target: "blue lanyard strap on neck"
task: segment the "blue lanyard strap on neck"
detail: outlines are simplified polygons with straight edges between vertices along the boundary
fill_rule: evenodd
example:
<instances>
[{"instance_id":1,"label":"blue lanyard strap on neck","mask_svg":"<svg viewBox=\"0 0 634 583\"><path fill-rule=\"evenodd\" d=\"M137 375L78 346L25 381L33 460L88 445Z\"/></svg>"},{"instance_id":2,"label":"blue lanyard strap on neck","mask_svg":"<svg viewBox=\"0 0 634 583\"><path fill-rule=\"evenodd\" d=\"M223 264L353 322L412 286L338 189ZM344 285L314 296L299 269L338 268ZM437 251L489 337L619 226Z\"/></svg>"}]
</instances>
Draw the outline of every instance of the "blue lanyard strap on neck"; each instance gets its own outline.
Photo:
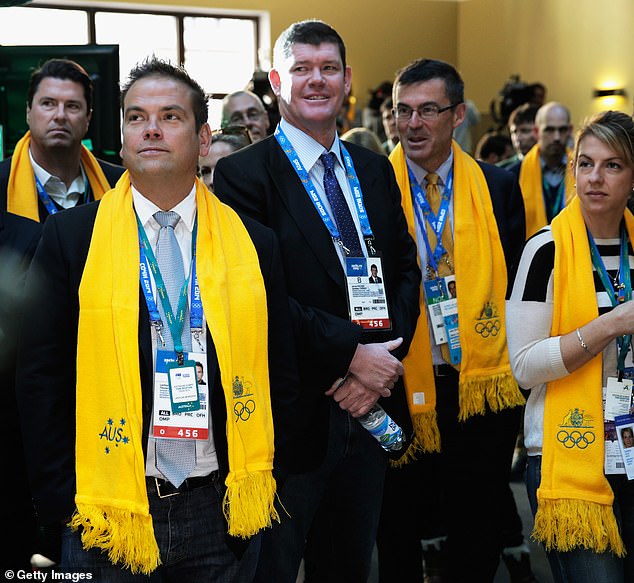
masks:
<instances>
[{"instance_id":1,"label":"blue lanyard strap on neck","mask_svg":"<svg viewBox=\"0 0 634 583\"><path fill-rule=\"evenodd\" d=\"M304 167L297 153L279 125L275 131L275 137L301 181L312 203L335 243L341 245L341 237L337 225L328 212L308 173ZM363 235L369 254L374 257L377 253L373 246L374 238L365 207L360 184L352 159L344 145L340 143L342 156L344 160L348 180L355 202L355 208Z\"/></svg>"},{"instance_id":2,"label":"blue lanyard strap on neck","mask_svg":"<svg viewBox=\"0 0 634 583\"><path fill-rule=\"evenodd\" d=\"M175 351L179 356L183 354L182 335L187 307L187 293L190 279L192 279L190 309L190 327L194 334L202 329L202 322L203 312L199 286L196 273L196 253L197 217L195 221L192 236L192 258L189 275L186 279L180 292L176 315L174 315L160 270L146 233L137 214L136 217L138 229L140 250L140 276L142 288L150 316L150 320L154 326L162 342L163 340L162 333L163 323L153 294L149 271L153 273L157 293L161 301L173 342Z\"/></svg>"},{"instance_id":3,"label":"blue lanyard strap on neck","mask_svg":"<svg viewBox=\"0 0 634 583\"><path fill-rule=\"evenodd\" d=\"M50 215L56 214L60 209L56 205L41 183L36 174L35 176L36 187L39 199L42 203ZM83 198L82 202L84 203L88 202L89 194L89 183L87 177L84 177L85 186Z\"/></svg>"},{"instance_id":4,"label":"blue lanyard strap on neck","mask_svg":"<svg viewBox=\"0 0 634 583\"><path fill-rule=\"evenodd\" d=\"M613 307L619 304L632 299L632 290L628 248L628 240L627 231L622 223L620 231L620 253L618 277L618 283L616 277L613 284L601 257L593 237L589 230L587 231L590 248L592 263L609 298ZM626 356L631 344L632 336L631 334L621 336L617 337L618 354L617 367L619 379L621 381L623 375Z\"/></svg>"},{"instance_id":5,"label":"blue lanyard strap on neck","mask_svg":"<svg viewBox=\"0 0 634 583\"><path fill-rule=\"evenodd\" d=\"M449 208L451 199L453 182L453 167L450 171L444 188L441 195L441 203L437 215L435 215L421 187L413 173L409 165L407 166L411 193L416 217L427 251L428 263L435 273L437 271L438 263L442 257L446 252L442 243L442 234L447 222L449 215ZM432 252L431 247L425 226L425 220L436 236L436 247Z\"/></svg>"}]
</instances>

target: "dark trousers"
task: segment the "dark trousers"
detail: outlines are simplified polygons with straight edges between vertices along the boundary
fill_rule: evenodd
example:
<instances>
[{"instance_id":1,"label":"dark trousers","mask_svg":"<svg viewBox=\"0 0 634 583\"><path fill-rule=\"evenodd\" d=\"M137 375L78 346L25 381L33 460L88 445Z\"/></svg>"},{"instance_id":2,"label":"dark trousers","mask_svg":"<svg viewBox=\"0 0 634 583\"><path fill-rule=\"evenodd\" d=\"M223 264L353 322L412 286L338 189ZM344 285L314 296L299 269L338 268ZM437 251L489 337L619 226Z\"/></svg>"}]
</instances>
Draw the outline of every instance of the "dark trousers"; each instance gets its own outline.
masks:
<instances>
[{"instance_id":1,"label":"dark trousers","mask_svg":"<svg viewBox=\"0 0 634 583\"><path fill-rule=\"evenodd\" d=\"M438 423L441 436L442 454L423 454L413 469L406 472L394 468L388 471L378 540L380 583L420 581L420 540L447 536L446 546L448 575L451 582L477 581L481 583L493 581L503 547L519 545L522 541L522 526L509 484L511 461L523 408L519 407L497 413L487 412L462 422L458 422L458 373L443 366L443 376L436 377ZM382 537L384 532L395 532L401 540L392 542ZM410 576L393 578L397 565Z\"/></svg>"},{"instance_id":2,"label":"dark trousers","mask_svg":"<svg viewBox=\"0 0 634 583\"><path fill-rule=\"evenodd\" d=\"M387 456L371 435L354 419L332 402L330 414L329 439L326 457L317 469L304 474L290 475L285 481L279 494L283 508L280 512L282 521L263 533L262 546L256 581L263 583L295 583L302 557L305 561L305 581L313 583L365 583L370 573L371 561L378 524Z\"/></svg>"},{"instance_id":3,"label":"dark trousers","mask_svg":"<svg viewBox=\"0 0 634 583\"><path fill-rule=\"evenodd\" d=\"M179 583L187 582L207 583L250 583L253 579L260 546L259 535L247 542L237 541L228 537L222 511L222 497L224 488L217 484L208 484L193 490L165 498L159 498L156 491L149 491L148 496L156 539L159 547L162 565L149 576L132 574L130 570L113 565L99 549L83 550L79 534L67 528L62 538L62 561L58 570L69 573L91 573L93 581L104 583Z\"/></svg>"}]
</instances>

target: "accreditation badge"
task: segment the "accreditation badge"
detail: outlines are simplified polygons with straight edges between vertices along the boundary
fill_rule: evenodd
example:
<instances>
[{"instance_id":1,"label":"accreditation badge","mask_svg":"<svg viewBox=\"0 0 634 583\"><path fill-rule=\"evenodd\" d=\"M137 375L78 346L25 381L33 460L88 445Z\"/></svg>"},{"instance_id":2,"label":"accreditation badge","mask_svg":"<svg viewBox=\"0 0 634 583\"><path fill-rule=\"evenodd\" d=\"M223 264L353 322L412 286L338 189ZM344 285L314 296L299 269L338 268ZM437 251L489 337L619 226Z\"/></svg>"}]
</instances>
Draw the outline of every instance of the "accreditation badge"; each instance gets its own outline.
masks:
<instances>
[{"instance_id":1,"label":"accreditation badge","mask_svg":"<svg viewBox=\"0 0 634 583\"><path fill-rule=\"evenodd\" d=\"M391 330L391 322L388 311L388 306L385 286L383 282L383 272L381 259L377 256L367 257L346 257L346 271L348 306L351 321L368 330Z\"/></svg>"},{"instance_id":2,"label":"accreditation badge","mask_svg":"<svg viewBox=\"0 0 634 583\"><path fill-rule=\"evenodd\" d=\"M178 364L176 354L172 351L158 351L156 358L156 369L154 377L154 388L153 417L154 421L153 436L157 438L208 440L208 425L208 387L203 364L207 362L205 353L185 353L185 360L182 366Z\"/></svg>"},{"instance_id":3,"label":"accreditation badge","mask_svg":"<svg viewBox=\"0 0 634 583\"><path fill-rule=\"evenodd\" d=\"M605 392L604 419L607 421L613 421L618 416L629 415L632 405L632 391L633 383L632 379L624 379L620 381L615 377L608 377Z\"/></svg>"}]
</instances>

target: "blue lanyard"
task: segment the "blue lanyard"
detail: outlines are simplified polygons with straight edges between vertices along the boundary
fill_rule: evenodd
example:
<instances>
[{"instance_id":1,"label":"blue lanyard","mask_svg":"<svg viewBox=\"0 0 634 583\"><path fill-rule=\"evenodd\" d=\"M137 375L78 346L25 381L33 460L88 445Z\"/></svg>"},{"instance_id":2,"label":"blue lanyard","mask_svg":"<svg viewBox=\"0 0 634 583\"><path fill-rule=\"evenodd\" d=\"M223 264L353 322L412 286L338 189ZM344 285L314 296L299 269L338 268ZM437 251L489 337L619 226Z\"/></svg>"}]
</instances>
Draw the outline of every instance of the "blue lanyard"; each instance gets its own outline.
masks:
<instances>
[{"instance_id":1,"label":"blue lanyard","mask_svg":"<svg viewBox=\"0 0 634 583\"><path fill-rule=\"evenodd\" d=\"M544 176L542 179L544 193L548 193L544 200L547 210L548 219L551 220L564 208L565 190L565 173L561 182L557 188L554 198L550 197L554 190L554 189L546 180Z\"/></svg>"},{"instance_id":2,"label":"blue lanyard","mask_svg":"<svg viewBox=\"0 0 634 583\"><path fill-rule=\"evenodd\" d=\"M181 364L184 357L181 337L184 324L184 319L187 308L187 293L190 277L186 278L180 293L176 316L174 315L157 262L144 229L137 215L137 221L140 249L140 279L151 322L154 327L161 342L165 344L162 334L163 324L153 293L149 272L151 271L154 276L157 292L162 303L165 315L172 337L175 351ZM190 328L196 340L201 344L199 335L202 331L202 322L203 312L199 286L196 273L196 251L197 219L195 220L192 236L192 259L190 273L192 282L190 308Z\"/></svg>"},{"instance_id":3,"label":"blue lanyard","mask_svg":"<svg viewBox=\"0 0 634 583\"><path fill-rule=\"evenodd\" d=\"M294 148L278 124L275 131L275 137L301 181L319 215L335 243L343 248L340 234L336 224L327 211L320 196ZM342 142L340 143L341 151L346 169L348 181L355 200L355 206L364 239L371 256L377 255L373 246L374 238L365 207L359 180L351 157Z\"/></svg>"},{"instance_id":4,"label":"blue lanyard","mask_svg":"<svg viewBox=\"0 0 634 583\"><path fill-rule=\"evenodd\" d=\"M60 210L55 204L45 189L36 175L34 175L35 179L38 196L40 200L50 215L56 214ZM88 199L88 190L85 186L84 193L83 202L86 203ZM86 176L84 179L86 184L89 184Z\"/></svg>"},{"instance_id":5,"label":"blue lanyard","mask_svg":"<svg viewBox=\"0 0 634 583\"><path fill-rule=\"evenodd\" d=\"M632 292L631 277L629 261L627 232L623 224L621 225L620 234L620 254L617 291L615 292L612 282L593 238L589 230L587 231L590 248L592 262L594 267L611 302L613 307L632 299ZM619 380L622 380L624 369L625 359L631 343L632 335L629 334L617 337L618 355L617 367Z\"/></svg>"},{"instance_id":6,"label":"blue lanyard","mask_svg":"<svg viewBox=\"0 0 634 583\"><path fill-rule=\"evenodd\" d=\"M408 164L408 171L410 186L416 218L427 249L428 265L437 273L438 263L442 257L446 252L442 244L442 234L447 222L449 215L449 208L451 199L453 180L453 167L450 171L441 196L441 203L437 215L434 215L433 211L421 187ZM431 251L431 247L425 226L425 219L435 234L437 243L435 250Z\"/></svg>"}]
</instances>

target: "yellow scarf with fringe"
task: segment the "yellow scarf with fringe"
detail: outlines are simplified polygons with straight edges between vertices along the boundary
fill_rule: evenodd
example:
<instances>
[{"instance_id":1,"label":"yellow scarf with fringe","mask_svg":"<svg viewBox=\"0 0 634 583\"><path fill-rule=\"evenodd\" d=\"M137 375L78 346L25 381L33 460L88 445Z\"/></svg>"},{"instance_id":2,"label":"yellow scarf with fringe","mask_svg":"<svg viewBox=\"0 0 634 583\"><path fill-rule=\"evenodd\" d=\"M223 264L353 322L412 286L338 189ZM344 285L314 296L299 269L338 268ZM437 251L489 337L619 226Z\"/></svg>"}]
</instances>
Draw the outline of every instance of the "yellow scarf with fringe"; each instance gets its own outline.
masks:
<instances>
[{"instance_id":1,"label":"yellow scarf with fringe","mask_svg":"<svg viewBox=\"0 0 634 583\"><path fill-rule=\"evenodd\" d=\"M526 219L526 235L527 239L540 229L548 224L543 193L542 170L539 146L535 145L528 152L522 162L520 169L519 182L524 202ZM575 194L574 179L570 165L566 164L565 179L565 204L567 205ZM572 153L568 148L567 155L568 162L572 159Z\"/></svg>"},{"instance_id":2,"label":"yellow scarf with fringe","mask_svg":"<svg viewBox=\"0 0 634 583\"><path fill-rule=\"evenodd\" d=\"M7 192L7 210L11 212L39 222L38 197L33 169L29 156L30 136L30 130L19 140L12 155L12 159ZM111 188L97 160L88 149L82 146L80 160L90 185L95 200L99 200Z\"/></svg>"},{"instance_id":3,"label":"yellow scarf with fringe","mask_svg":"<svg viewBox=\"0 0 634 583\"><path fill-rule=\"evenodd\" d=\"M538 508L535 518L533 537L544 544L547 550L568 551L581 547L600 553L608 551L623 557L625 550L612 508L613 493L604 474L604 442L602 390L602 354L600 353L589 362L574 372L558 380L548 383L544 409L544 427L541 482L538 492ZM555 247L553 282L554 303L551 336L559 336L568 333L596 318L598 313L589 243L579 201L576 196L567 207L553 219L551 226ZM579 435L587 447L568 447L562 438L572 434ZM634 216L626 209L625 221L630 241L634 241Z\"/></svg>"},{"instance_id":4,"label":"yellow scarf with fringe","mask_svg":"<svg viewBox=\"0 0 634 583\"><path fill-rule=\"evenodd\" d=\"M523 405L525 401L511 372L506 343L505 322L506 265L486 180L479 166L453 141L454 167L454 256L460 341L462 356L459 381L459 418L462 422L472 416L485 413L485 403L494 411ZM405 371L404 378L409 408L416 433L416 440L413 447L423 451L440 451L440 441L435 412L436 397L426 305L424 295L421 291L420 302L420 313L410 350L403 361ZM402 196L402 204L410 235L416 240L415 216L405 154L400 143L390 155Z\"/></svg>"},{"instance_id":5,"label":"yellow scarf with fringe","mask_svg":"<svg viewBox=\"0 0 634 583\"><path fill-rule=\"evenodd\" d=\"M76 510L70 526L81 528L84 548L96 547L107 552L110 560L137 572L150 573L161 563L155 539L145 483L145 459L142 442L142 412L138 336L139 298L139 241L128 172L100 202L79 293L79 317L77 367ZM198 222L197 249L197 270L204 310L217 353L228 414L227 431L229 470L223 504L231 535L247 538L279 518L273 505L276 487L272 472L274 448L268 369L268 318L265 289L256 250L241 220L235 212L209 193L200 180L196 179L196 198ZM248 387L248 398L255 403L253 414L246 421L233 418L234 406L245 396L243 387Z\"/></svg>"}]
</instances>

